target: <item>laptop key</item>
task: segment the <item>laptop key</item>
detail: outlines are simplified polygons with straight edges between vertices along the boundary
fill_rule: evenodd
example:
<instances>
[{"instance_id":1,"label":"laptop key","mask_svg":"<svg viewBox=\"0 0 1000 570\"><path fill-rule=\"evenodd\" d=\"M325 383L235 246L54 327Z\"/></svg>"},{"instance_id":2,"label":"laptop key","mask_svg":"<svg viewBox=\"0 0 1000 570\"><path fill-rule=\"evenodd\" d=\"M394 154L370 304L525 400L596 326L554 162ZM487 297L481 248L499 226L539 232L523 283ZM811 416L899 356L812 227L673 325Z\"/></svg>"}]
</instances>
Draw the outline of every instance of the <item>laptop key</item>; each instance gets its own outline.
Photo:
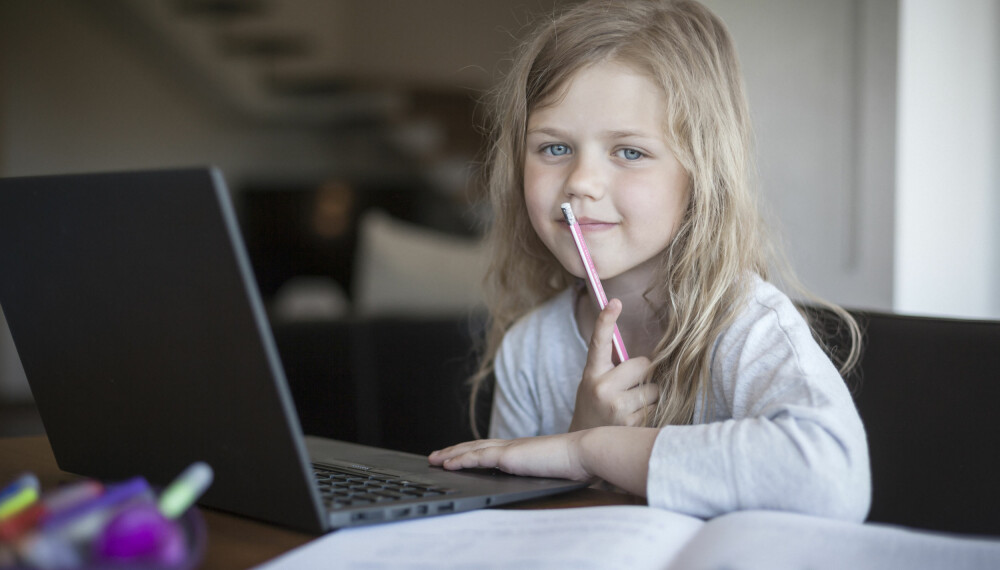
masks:
<instances>
[{"instance_id":1,"label":"laptop key","mask_svg":"<svg viewBox=\"0 0 1000 570\"><path fill-rule=\"evenodd\" d=\"M387 497L373 493L369 493L361 495L355 497L355 500L368 500L374 502L383 502L392 499L389 497Z\"/></svg>"}]
</instances>

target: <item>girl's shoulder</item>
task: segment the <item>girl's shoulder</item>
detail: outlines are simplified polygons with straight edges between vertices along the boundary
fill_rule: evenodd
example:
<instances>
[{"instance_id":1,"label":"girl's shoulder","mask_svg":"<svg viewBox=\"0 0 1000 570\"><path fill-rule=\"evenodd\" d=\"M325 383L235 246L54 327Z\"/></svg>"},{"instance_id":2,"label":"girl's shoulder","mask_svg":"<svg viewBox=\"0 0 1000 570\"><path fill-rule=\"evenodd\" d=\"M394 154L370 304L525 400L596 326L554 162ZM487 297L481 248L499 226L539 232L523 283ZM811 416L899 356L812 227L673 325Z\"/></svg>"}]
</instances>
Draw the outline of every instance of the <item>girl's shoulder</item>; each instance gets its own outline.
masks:
<instances>
[{"instance_id":1,"label":"girl's shoulder","mask_svg":"<svg viewBox=\"0 0 1000 570\"><path fill-rule=\"evenodd\" d=\"M753 273L750 278L750 282L744 312L757 313L775 313L781 315L792 314L799 315L798 311L790 297L772 283L763 279L757 273Z\"/></svg>"},{"instance_id":2,"label":"girl's shoulder","mask_svg":"<svg viewBox=\"0 0 1000 570\"><path fill-rule=\"evenodd\" d=\"M736 320L747 319L752 319L756 316L769 313L778 313L782 314L790 312L798 313L791 298L774 284L764 279L757 272L749 272L742 291L742 298L736 300Z\"/></svg>"},{"instance_id":3,"label":"girl's shoulder","mask_svg":"<svg viewBox=\"0 0 1000 570\"><path fill-rule=\"evenodd\" d=\"M808 324L790 297L773 284L765 280L755 273L751 277L747 289L745 299L732 322L722 332L717 340L717 348L721 345L743 344L748 342L761 341L768 337L773 342L783 341L795 345L804 342L812 342L812 334Z\"/></svg>"}]
</instances>

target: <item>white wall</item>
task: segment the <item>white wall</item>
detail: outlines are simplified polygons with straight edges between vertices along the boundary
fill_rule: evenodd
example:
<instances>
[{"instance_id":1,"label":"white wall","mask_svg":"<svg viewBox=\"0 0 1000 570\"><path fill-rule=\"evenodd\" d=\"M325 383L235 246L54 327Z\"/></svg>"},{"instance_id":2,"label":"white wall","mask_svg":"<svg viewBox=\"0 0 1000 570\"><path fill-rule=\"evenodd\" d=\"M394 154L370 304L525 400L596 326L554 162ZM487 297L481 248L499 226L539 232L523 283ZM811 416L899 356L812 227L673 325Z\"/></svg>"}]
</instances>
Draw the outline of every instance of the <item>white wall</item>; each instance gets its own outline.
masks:
<instances>
[{"instance_id":1,"label":"white wall","mask_svg":"<svg viewBox=\"0 0 1000 570\"><path fill-rule=\"evenodd\" d=\"M1000 117L1000 3L996 0L902 0L900 24L898 174L894 308L900 312L1000 318Z\"/></svg>"},{"instance_id":2,"label":"white wall","mask_svg":"<svg viewBox=\"0 0 1000 570\"><path fill-rule=\"evenodd\" d=\"M803 2L799 0L705 0L726 21L735 40L745 75L758 142L762 191L775 220L775 233L785 238L786 249L794 270L807 288L825 298L853 308L889 310L892 304L893 223L897 0L825 0L821 2Z\"/></svg>"}]
</instances>

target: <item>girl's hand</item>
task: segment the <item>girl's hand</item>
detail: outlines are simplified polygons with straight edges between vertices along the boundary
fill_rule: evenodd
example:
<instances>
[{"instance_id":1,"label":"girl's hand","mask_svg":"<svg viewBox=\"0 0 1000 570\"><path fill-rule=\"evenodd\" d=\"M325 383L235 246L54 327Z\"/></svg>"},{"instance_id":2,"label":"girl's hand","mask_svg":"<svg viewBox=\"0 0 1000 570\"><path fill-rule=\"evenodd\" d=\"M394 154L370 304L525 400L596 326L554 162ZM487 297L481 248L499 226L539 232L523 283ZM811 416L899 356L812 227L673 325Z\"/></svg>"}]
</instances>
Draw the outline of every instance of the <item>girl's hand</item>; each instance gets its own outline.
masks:
<instances>
[{"instance_id":1,"label":"girl's hand","mask_svg":"<svg viewBox=\"0 0 1000 570\"><path fill-rule=\"evenodd\" d=\"M531 437L509 440L495 439L466 442L431 453L428 459L430 463L451 470L466 468L495 468L511 474L583 480L593 478L581 461L581 443L583 431L565 434Z\"/></svg>"},{"instance_id":2,"label":"girl's hand","mask_svg":"<svg viewBox=\"0 0 1000 570\"><path fill-rule=\"evenodd\" d=\"M652 414L659 396L657 384L647 381L646 375L650 360L644 357L634 357L615 367L612 363L612 340L615 323L621 311L621 301L612 298L598 316L588 349L588 356L582 379L577 391L574 414L569 428L571 432L601 426L626 426L635 427L644 425L646 414Z\"/></svg>"}]
</instances>

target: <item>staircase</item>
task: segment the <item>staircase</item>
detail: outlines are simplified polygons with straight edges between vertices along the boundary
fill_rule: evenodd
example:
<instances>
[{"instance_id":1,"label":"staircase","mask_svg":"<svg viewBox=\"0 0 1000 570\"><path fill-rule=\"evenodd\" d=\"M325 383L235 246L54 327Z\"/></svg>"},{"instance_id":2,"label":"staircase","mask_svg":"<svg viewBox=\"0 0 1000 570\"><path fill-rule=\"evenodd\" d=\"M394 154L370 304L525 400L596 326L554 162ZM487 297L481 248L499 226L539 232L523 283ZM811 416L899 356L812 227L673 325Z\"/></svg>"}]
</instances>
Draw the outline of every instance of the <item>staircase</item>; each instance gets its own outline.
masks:
<instances>
[{"instance_id":1,"label":"staircase","mask_svg":"<svg viewBox=\"0 0 1000 570\"><path fill-rule=\"evenodd\" d=\"M398 111L402 103L398 90L352 73L350 63L350 46L345 45L340 32L350 19L350 2L343 0L95 0L94 6L146 47L214 96L220 104L257 120L285 125L303 124L312 126L337 125L375 120Z\"/></svg>"}]
</instances>

